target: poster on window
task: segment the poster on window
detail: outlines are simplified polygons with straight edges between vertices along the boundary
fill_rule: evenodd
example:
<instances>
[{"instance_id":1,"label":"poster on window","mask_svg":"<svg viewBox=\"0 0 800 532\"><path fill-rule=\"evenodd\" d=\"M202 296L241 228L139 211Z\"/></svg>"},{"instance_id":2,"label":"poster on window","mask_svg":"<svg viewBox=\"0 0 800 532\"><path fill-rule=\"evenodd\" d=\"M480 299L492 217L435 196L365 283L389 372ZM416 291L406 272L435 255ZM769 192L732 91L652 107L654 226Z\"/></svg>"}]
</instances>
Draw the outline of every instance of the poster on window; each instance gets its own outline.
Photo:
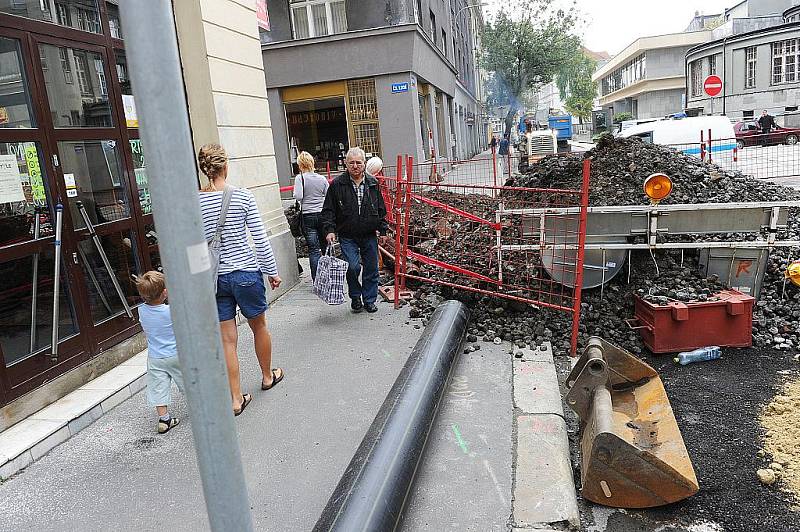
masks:
<instances>
[{"instance_id":1,"label":"poster on window","mask_svg":"<svg viewBox=\"0 0 800 532\"><path fill-rule=\"evenodd\" d=\"M127 95L123 94L122 97L123 101L123 105L126 122L127 127L132 128L138 127L138 117L135 103L133 95Z\"/></svg>"},{"instance_id":2,"label":"poster on window","mask_svg":"<svg viewBox=\"0 0 800 532\"><path fill-rule=\"evenodd\" d=\"M266 0L256 0L257 19L259 27L266 31L270 31L270 27L269 18L267 10Z\"/></svg>"},{"instance_id":3,"label":"poster on window","mask_svg":"<svg viewBox=\"0 0 800 532\"><path fill-rule=\"evenodd\" d=\"M0 155L0 204L15 202L21 202L26 200L20 174L17 159L17 155Z\"/></svg>"}]
</instances>

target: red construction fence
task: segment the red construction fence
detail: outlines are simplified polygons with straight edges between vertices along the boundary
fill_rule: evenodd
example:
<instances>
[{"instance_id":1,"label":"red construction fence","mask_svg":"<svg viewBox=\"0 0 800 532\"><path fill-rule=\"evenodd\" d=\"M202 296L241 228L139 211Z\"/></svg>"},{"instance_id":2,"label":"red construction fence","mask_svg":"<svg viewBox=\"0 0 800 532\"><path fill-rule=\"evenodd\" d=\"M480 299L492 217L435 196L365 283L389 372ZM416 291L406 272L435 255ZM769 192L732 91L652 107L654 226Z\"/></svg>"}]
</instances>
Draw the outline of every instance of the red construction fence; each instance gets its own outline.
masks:
<instances>
[{"instance_id":1,"label":"red construction fence","mask_svg":"<svg viewBox=\"0 0 800 532\"><path fill-rule=\"evenodd\" d=\"M495 156L467 161L429 161L418 163L411 156L403 156L381 178L382 190L387 206L394 239L392 249L384 251L394 260L395 272L394 298L396 307L411 283L428 283L505 299L572 314L571 344L573 355L577 348L590 167L588 159L584 163L581 189L548 189L505 186L499 178L498 162Z\"/></svg>"}]
</instances>

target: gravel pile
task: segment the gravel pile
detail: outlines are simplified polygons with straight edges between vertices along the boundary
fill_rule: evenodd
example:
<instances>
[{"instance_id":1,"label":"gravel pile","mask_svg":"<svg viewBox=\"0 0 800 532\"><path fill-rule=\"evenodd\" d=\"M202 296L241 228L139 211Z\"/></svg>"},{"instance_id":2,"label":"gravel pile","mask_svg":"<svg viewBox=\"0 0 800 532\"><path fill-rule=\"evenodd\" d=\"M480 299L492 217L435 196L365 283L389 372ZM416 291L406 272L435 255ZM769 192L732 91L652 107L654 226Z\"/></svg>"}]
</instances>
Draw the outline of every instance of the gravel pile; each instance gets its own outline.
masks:
<instances>
[{"instance_id":1,"label":"gravel pile","mask_svg":"<svg viewBox=\"0 0 800 532\"><path fill-rule=\"evenodd\" d=\"M592 160L592 178L590 186L590 205L633 205L646 204L648 200L642 189L644 180L653 173L664 173L672 179L674 186L672 193L662 204L782 201L800 198L800 192L758 180L735 171L727 171L715 165L663 146L645 143L639 138L617 139L610 135L604 135L592 150L584 154ZM511 185L521 187L559 188L580 189L581 185L583 154L569 154L564 156L555 155L546 157L536 164L528 167L526 172L513 178Z\"/></svg>"},{"instance_id":2,"label":"gravel pile","mask_svg":"<svg viewBox=\"0 0 800 532\"><path fill-rule=\"evenodd\" d=\"M638 139L616 139L606 135L586 156L591 157L593 166L590 199L592 205L645 204L647 200L642 191L642 181L653 172L664 172L672 178L675 186L673 194L665 203L687 203L743 201L777 201L800 200L800 192L754 179L735 172L726 172L713 165L657 145L647 144ZM633 316L633 293L659 305L674 300L688 302L714 300L714 294L725 287L715 278L705 278L699 274L697 251L687 250L682 257L680 251L632 252L630 282L624 269L603 289L587 290L583 292L580 343L592 334L598 334L636 353L643 353L645 349L636 332L629 329L624 320ZM569 342L570 318L564 313L537 309L504 300L473 294L456 294L446 287L422 285L412 303L411 317L427 317L441 297L458 297L474 307L471 337L487 341L508 340L521 345L535 345L545 340L553 340L556 348L567 349ZM754 310L754 346L787 350L800 346L800 291L791 284L785 285L783 273L789 261L800 258L797 251L789 248L775 248L769 258L760 298ZM413 219L411 244L415 251L481 272L487 272L478 255L465 250L486 248L485 232L474 231L468 223L451 214L429 209ZM512 185L537 188L579 188L583 153L563 156L551 156L530 167L527 174L515 176ZM434 191L435 199L487 218L493 218L494 201L476 195L464 196ZM800 217L794 209L790 214L789 229L781 238L800 241ZM442 219L448 219L453 235L441 235ZM703 238L722 240L743 237L739 235L714 235ZM433 275L436 268L421 266Z\"/></svg>"}]
</instances>

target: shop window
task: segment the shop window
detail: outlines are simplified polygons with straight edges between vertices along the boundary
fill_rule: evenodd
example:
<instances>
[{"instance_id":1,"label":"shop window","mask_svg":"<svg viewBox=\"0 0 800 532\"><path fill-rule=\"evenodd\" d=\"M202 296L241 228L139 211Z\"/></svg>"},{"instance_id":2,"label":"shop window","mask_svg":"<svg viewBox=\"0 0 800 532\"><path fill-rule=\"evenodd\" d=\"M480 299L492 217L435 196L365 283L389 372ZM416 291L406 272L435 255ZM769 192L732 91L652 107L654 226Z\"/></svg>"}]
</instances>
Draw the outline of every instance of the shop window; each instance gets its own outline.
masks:
<instances>
[{"instance_id":1,"label":"shop window","mask_svg":"<svg viewBox=\"0 0 800 532\"><path fill-rule=\"evenodd\" d=\"M290 143L300 151L307 151L313 155L319 172L325 174L329 166L332 171L344 168L344 157L349 143L348 136L348 125L344 97L333 97L299 102L286 103L285 108Z\"/></svg>"},{"instance_id":2,"label":"shop window","mask_svg":"<svg viewBox=\"0 0 800 532\"><path fill-rule=\"evenodd\" d=\"M291 0L291 15L295 38L299 39L347 32L346 9L345 0Z\"/></svg>"},{"instance_id":3,"label":"shop window","mask_svg":"<svg viewBox=\"0 0 800 532\"><path fill-rule=\"evenodd\" d=\"M35 214L40 211L39 238L50 236L53 232L51 224L48 199L49 194L46 188L46 180L43 174L44 166L40 148L34 142L22 142L18 143L0 143L0 247L34 240Z\"/></svg>"},{"instance_id":4,"label":"shop window","mask_svg":"<svg viewBox=\"0 0 800 532\"><path fill-rule=\"evenodd\" d=\"M79 242L79 253L81 265L86 279L89 303L93 322L97 324L125 312L124 306L111 278L112 274L122 288L124 300L130 307L142 302L132 282L132 276L140 273L135 257L137 253L134 235L129 231L100 236L100 243L111 267L111 273L107 270L92 238Z\"/></svg>"},{"instance_id":5,"label":"shop window","mask_svg":"<svg viewBox=\"0 0 800 532\"><path fill-rule=\"evenodd\" d=\"M48 44L40 44L40 52L47 56L56 55L60 58L63 75L56 75L53 69L43 72L47 87L47 92L55 127L111 127L113 124L107 86L107 81L103 58L99 53L75 48L59 47ZM72 81L77 78L77 84ZM78 119L74 120L75 115Z\"/></svg>"},{"instance_id":6,"label":"shop window","mask_svg":"<svg viewBox=\"0 0 800 532\"><path fill-rule=\"evenodd\" d=\"M22 1L0 2L0 12L32 19L39 21L54 23L62 26L98 34L103 32L100 21L100 13L97 2L93 0L68 0L46 1Z\"/></svg>"},{"instance_id":7,"label":"shop window","mask_svg":"<svg viewBox=\"0 0 800 532\"><path fill-rule=\"evenodd\" d=\"M111 140L63 141L58 143L59 156L63 172L63 177L74 226L78 229L85 226L82 216L77 207L77 202L82 202L92 224L97 225L128 218L130 214L128 195L122 179L122 167L115 141Z\"/></svg>"},{"instance_id":8,"label":"shop window","mask_svg":"<svg viewBox=\"0 0 800 532\"><path fill-rule=\"evenodd\" d=\"M35 127L28 84L24 71L19 40L0 37L0 128L26 128Z\"/></svg>"},{"instance_id":9,"label":"shop window","mask_svg":"<svg viewBox=\"0 0 800 532\"><path fill-rule=\"evenodd\" d=\"M0 289L0 350L6 365L11 366L50 346L52 333L55 254L51 246L41 253L6 262L0 263L0 277L4 280ZM77 327L69 293L66 275L62 272L59 289L59 339L63 340L77 333ZM35 299L33 289L36 285ZM34 262L37 266L34 273Z\"/></svg>"},{"instance_id":10,"label":"shop window","mask_svg":"<svg viewBox=\"0 0 800 532\"><path fill-rule=\"evenodd\" d=\"M143 215L152 214L152 204L145 159L140 139L131 139L129 142L130 144L137 187L140 205Z\"/></svg>"},{"instance_id":11,"label":"shop window","mask_svg":"<svg viewBox=\"0 0 800 532\"><path fill-rule=\"evenodd\" d=\"M117 77L122 94L123 107L127 128L138 128L138 117L130 80L128 70L126 57L124 51L117 50L115 53L115 64Z\"/></svg>"}]
</instances>

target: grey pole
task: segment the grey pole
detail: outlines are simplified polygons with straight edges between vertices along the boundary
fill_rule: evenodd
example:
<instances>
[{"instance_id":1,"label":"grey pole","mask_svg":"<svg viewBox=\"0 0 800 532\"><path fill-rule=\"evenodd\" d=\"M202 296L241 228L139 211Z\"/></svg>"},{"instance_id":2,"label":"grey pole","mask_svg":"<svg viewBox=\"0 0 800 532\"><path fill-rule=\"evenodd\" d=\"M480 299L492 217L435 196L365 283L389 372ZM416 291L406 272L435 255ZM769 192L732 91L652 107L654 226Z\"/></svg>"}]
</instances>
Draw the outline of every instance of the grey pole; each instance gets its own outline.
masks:
<instances>
[{"instance_id":1,"label":"grey pole","mask_svg":"<svg viewBox=\"0 0 800 532\"><path fill-rule=\"evenodd\" d=\"M207 244L205 239L197 194L198 184L171 2L167 0L127 0L119 3L143 146L147 155L154 217L159 236L159 250L167 278L170 306L185 384L197 457L211 529L218 532L252 531L252 521L232 409L229 387L219 333L219 327Z\"/></svg>"},{"instance_id":2,"label":"grey pole","mask_svg":"<svg viewBox=\"0 0 800 532\"><path fill-rule=\"evenodd\" d=\"M60 301L60 281L61 259L62 244L63 204L56 204L56 222L54 246L54 266L53 289L52 325L51 340L51 361L55 362L58 358L58 352Z\"/></svg>"},{"instance_id":3,"label":"grey pole","mask_svg":"<svg viewBox=\"0 0 800 532\"><path fill-rule=\"evenodd\" d=\"M37 320L38 280L39 252L37 251L33 257L32 292L31 318L30 339L30 354L35 351L37 335ZM34 209L34 241L38 241L40 237L40 211L38 205Z\"/></svg>"}]
</instances>

